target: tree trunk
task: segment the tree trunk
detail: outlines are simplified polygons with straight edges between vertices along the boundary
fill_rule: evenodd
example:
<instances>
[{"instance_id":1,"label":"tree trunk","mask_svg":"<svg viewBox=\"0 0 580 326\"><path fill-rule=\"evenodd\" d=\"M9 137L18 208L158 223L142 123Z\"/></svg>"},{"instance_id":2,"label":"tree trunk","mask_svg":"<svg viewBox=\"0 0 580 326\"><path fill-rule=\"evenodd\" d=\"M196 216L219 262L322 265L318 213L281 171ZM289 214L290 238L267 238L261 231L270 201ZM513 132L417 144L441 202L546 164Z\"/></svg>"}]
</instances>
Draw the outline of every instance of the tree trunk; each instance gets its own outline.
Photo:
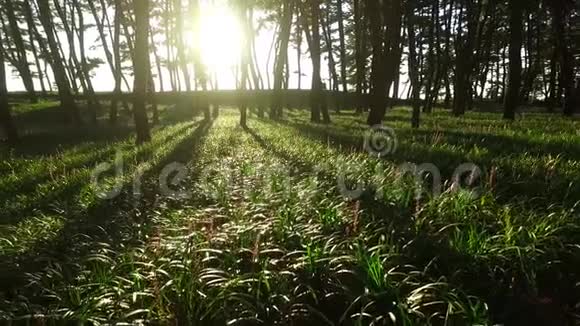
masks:
<instances>
[{"instance_id":1,"label":"tree trunk","mask_svg":"<svg viewBox=\"0 0 580 326\"><path fill-rule=\"evenodd\" d=\"M275 60L274 69L274 87L272 105L270 114L270 118L277 119L282 116L282 98L281 91L284 78L283 74L286 63L288 59L288 46L290 38L293 14L294 10L294 1L284 1L283 4L282 15L280 23L280 32L278 36L279 45Z\"/></svg>"},{"instance_id":2,"label":"tree trunk","mask_svg":"<svg viewBox=\"0 0 580 326\"><path fill-rule=\"evenodd\" d=\"M151 28L150 30L150 40L153 54L155 59L155 63L157 70L157 78L159 81L159 87L161 92L165 91L164 90L164 86L162 73L161 60L160 56L159 56L157 51L157 47L155 43L153 30Z\"/></svg>"},{"instance_id":3,"label":"tree trunk","mask_svg":"<svg viewBox=\"0 0 580 326\"><path fill-rule=\"evenodd\" d=\"M174 0L174 7L176 23L176 27L174 31L174 35L176 42L177 53L178 59L178 63L182 73L186 87L186 89L188 92L192 90L191 85L191 81L187 64L186 49L183 40L184 29L183 25L182 4L181 0Z\"/></svg>"},{"instance_id":4,"label":"tree trunk","mask_svg":"<svg viewBox=\"0 0 580 326\"><path fill-rule=\"evenodd\" d=\"M133 4L135 19L135 42L134 65L134 89L133 110L137 135L136 141L138 145L151 140L150 133L146 110L146 106L147 86L150 73L149 50L148 40L149 24L149 0L133 0Z\"/></svg>"},{"instance_id":5,"label":"tree trunk","mask_svg":"<svg viewBox=\"0 0 580 326\"><path fill-rule=\"evenodd\" d=\"M311 56L313 72L312 75L311 106L311 121L317 123L321 121L320 113L322 113L324 122L328 123L330 120L326 106L322 104L322 92L323 90L321 78L321 61L320 38L320 0L309 0L310 8L310 16L311 41L309 45Z\"/></svg>"},{"instance_id":6,"label":"tree trunk","mask_svg":"<svg viewBox=\"0 0 580 326\"><path fill-rule=\"evenodd\" d=\"M302 49L303 33L302 28L300 22L301 18L297 14L296 23L296 41L297 69L297 73L298 83L297 87L299 90L302 89Z\"/></svg>"},{"instance_id":7,"label":"tree trunk","mask_svg":"<svg viewBox=\"0 0 580 326\"><path fill-rule=\"evenodd\" d=\"M240 88L241 92L240 115L240 125L243 127L247 127L247 103L245 93L247 89L247 85L249 78L249 70L251 55L251 50L249 38L253 31L251 30L249 21L247 4L244 2L240 2L238 10L239 10L240 23L242 24L242 44L240 65L241 73L241 81Z\"/></svg>"},{"instance_id":8,"label":"tree trunk","mask_svg":"<svg viewBox=\"0 0 580 326\"><path fill-rule=\"evenodd\" d=\"M114 95L111 104L109 115L110 122L113 126L116 124L118 115L118 102L120 98L121 94L122 63L121 59L120 38L122 13L121 0L115 0L115 8L113 40L112 46L114 55L114 66L112 69L114 80Z\"/></svg>"},{"instance_id":9,"label":"tree trunk","mask_svg":"<svg viewBox=\"0 0 580 326\"><path fill-rule=\"evenodd\" d=\"M515 119L515 113L519 104L521 83L522 63L521 55L522 41L522 27L523 5L520 0L509 0L509 11L510 41L509 50L509 75L508 88L505 101L504 119L513 120Z\"/></svg>"},{"instance_id":10,"label":"tree trunk","mask_svg":"<svg viewBox=\"0 0 580 326\"><path fill-rule=\"evenodd\" d=\"M71 7L70 20L67 14L67 10L66 3L64 3L64 7L61 6L58 0L53 0L54 6L58 15L59 15L68 43L69 65L69 74L71 81L75 81L77 77L84 92L88 92L88 87L86 77L76 55L75 34L76 33L75 28L74 9ZM60 34L56 33L57 41L61 51L63 54L62 44L58 38ZM75 89L76 93L79 94L78 89Z\"/></svg>"},{"instance_id":11,"label":"tree trunk","mask_svg":"<svg viewBox=\"0 0 580 326\"><path fill-rule=\"evenodd\" d=\"M453 112L456 117L464 114L466 109L470 106L471 100L470 100L472 92L471 78L473 70L473 54L479 20L479 5L481 1L477 4L469 3L465 4L466 8L460 8L458 15L459 15L458 29L462 30L466 24L466 31L467 32L458 34L456 41L456 67L454 85L454 95ZM467 19L467 24L462 22Z\"/></svg>"},{"instance_id":12,"label":"tree trunk","mask_svg":"<svg viewBox=\"0 0 580 326\"><path fill-rule=\"evenodd\" d=\"M402 5L401 0L394 0L379 2L372 0L367 0L365 5L370 24L370 34L373 51L371 74L371 109L367 121L368 125L374 125L381 124L386 111L387 99L391 85L399 72L401 42L400 37L402 22L401 23ZM382 28L386 25L386 29Z\"/></svg>"},{"instance_id":13,"label":"tree trunk","mask_svg":"<svg viewBox=\"0 0 580 326\"><path fill-rule=\"evenodd\" d=\"M560 71L561 87L564 92L564 102L563 113L567 116L572 116L575 110L574 91L574 75L573 58L567 42L567 27L566 29L569 14L564 6L565 5L563 1L553 1L553 21L555 29L556 43L560 57Z\"/></svg>"},{"instance_id":14,"label":"tree trunk","mask_svg":"<svg viewBox=\"0 0 580 326\"><path fill-rule=\"evenodd\" d=\"M333 83L326 88L334 91L338 91L339 84L338 79L336 68L336 62L334 58L333 50L332 37L330 29L329 15L327 10L326 13L326 19L321 18L320 20L327 52L328 54L328 66L330 77L330 82Z\"/></svg>"},{"instance_id":15,"label":"tree trunk","mask_svg":"<svg viewBox=\"0 0 580 326\"><path fill-rule=\"evenodd\" d=\"M81 68L80 72L82 73L86 81L88 102L89 111L91 112L91 118L92 122L96 124L98 119L98 114L101 110L101 106L98 100L95 95L95 93L90 76L86 55L84 31L85 30L84 19L84 14L79 4L78 0L73 0L72 2L75 9L77 10L79 22L78 34L81 63L80 61Z\"/></svg>"},{"instance_id":16,"label":"tree trunk","mask_svg":"<svg viewBox=\"0 0 580 326\"><path fill-rule=\"evenodd\" d=\"M340 62L341 74L342 92L348 92L347 77L347 67L348 63L346 57L346 45L345 34L344 21L343 4L343 0L337 0L337 11L338 27L340 46Z\"/></svg>"},{"instance_id":17,"label":"tree trunk","mask_svg":"<svg viewBox=\"0 0 580 326\"><path fill-rule=\"evenodd\" d=\"M43 70L40 63L38 50L35 44L35 38L38 34L34 23L34 19L32 15L31 9L29 5L28 0L23 2L23 9L28 29L29 42L34 59L38 74L38 78L40 83L42 94L44 96L46 96L46 90ZM42 48L41 51L42 54Z\"/></svg>"},{"instance_id":18,"label":"tree trunk","mask_svg":"<svg viewBox=\"0 0 580 326\"><path fill-rule=\"evenodd\" d=\"M419 128L420 122L420 115L421 111L420 104L420 91L421 87L419 81L419 75L417 57L417 48L415 26L415 16L413 2L409 2L407 5L407 24L409 52L408 59L409 74L412 88L412 104L413 110L411 123L413 128Z\"/></svg>"},{"instance_id":19,"label":"tree trunk","mask_svg":"<svg viewBox=\"0 0 580 326\"><path fill-rule=\"evenodd\" d=\"M557 74L558 50L556 45L553 50L553 54L550 63L549 87L548 104L548 112L554 112L554 107L558 105L559 98L558 100L556 97L557 92L556 88Z\"/></svg>"},{"instance_id":20,"label":"tree trunk","mask_svg":"<svg viewBox=\"0 0 580 326\"><path fill-rule=\"evenodd\" d=\"M13 0L4 0L5 12L8 18L8 22L10 27L10 33L16 49L17 57L16 67L18 71L27 92L28 92L29 98L32 103L38 102L38 99L35 93L32 74L27 60L26 50L23 39L21 34L21 30L18 24L18 20L16 16L17 12L12 2Z\"/></svg>"},{"instance_id":21,"label":"tree trunk","mask_svg":"<svg viewBox=\"0 0 580 326\"><path fill-rule=\"evenodd\" d=\"M201 88L204 93L208 90L208 82L211 77L206 70L206 68L203 64L201 54L199 49L194 49L193 54L194 80L197 89L197 85L201 85ZM212 117L210 107L206 97L202 96L197 104L199 110L203 112L205 120L209 121ZM199 21L201 16L200 13L200 9L198 0L189 0L189 9L191 17L195 21ZM198 25L194 25L193 30L193 36L200 35L201 31L198 30Z\"/></svg>"},{"instance_id":22,"label":"tree trunk","mask_svg":"<svg viewBox=\"0 0 580 326\"><path fill-rule=\"evenodd\" d=\"M372 49L371 80L371 107L367 122L370 126L381 124L386 110L386 82L384 58L385 57L383 49L381 11L379 2L374 0L366 0L365 5L370 25L370 33Z\"/></svg>"},{"instance_id":23,"label":"tree trunk","mask_svg":"<svg viewBox=\"0 0 580 326\"><path fill-rule=\"evenodd\" d=\"M439 23L438 19L439 15L439 0L434 0L431 10L431 17L432 21L430 21L428 34L429 46L427 58L427 71L425 93L425 104L422 111L428 113L432 112L434 97L438 91L437 86L437 82L435 81L438 70L436 59L437 51L434 49L439 46L439 44L435 37L435 31L436 27ZM409 33L409 39L411 39L411 35Z\"/></svg>"},{"instance_id":24,"label":"tree trunk","mask_svg":"<svg viewBox=\"0 0 580 326\"><path fill-rule=\"evenodd\" d=\"M47 41L50 49L50 59L52 70L53 71L58 89L61 105L68 113L68 121L77 124L81 123L81 118L77 107L71 92L69 82L62 58L61 58L58 45L54 35L53 24L51 13L52 12L49 5L48 0L37 0L39 7L39 17L45 31L47 37Z\"/></svg>"},{"instance_id":25,"label":"tree trunk","mask_svg":"<svg viewBox=\"0 0 580 326\"><path fill-rule=\"evenodd\" d=\"M18 138L17 128L14 125L11 114L8 99L7 83L3 51L0 51L0 126L4 131L6 137L9 144L13 144L17 142ZM0 30L0 49L4 49L4 46L2 37L2 33Z\"/></svg>"},{"instance_id":26,"label":"tree trunk","mask_svg":"<svg viewBox=\"0 0 580 326\"><path fill-rule=\"evenodd\" d=\"M356 108L356 112L360 114L363 112L363 100L364 84L366 76L366 60L367 56L366 51L366 22L363 8L364 4L364 0L354 0L353 7L354 13L355 35L355 76Z\"/></svg>"}]
</instances>

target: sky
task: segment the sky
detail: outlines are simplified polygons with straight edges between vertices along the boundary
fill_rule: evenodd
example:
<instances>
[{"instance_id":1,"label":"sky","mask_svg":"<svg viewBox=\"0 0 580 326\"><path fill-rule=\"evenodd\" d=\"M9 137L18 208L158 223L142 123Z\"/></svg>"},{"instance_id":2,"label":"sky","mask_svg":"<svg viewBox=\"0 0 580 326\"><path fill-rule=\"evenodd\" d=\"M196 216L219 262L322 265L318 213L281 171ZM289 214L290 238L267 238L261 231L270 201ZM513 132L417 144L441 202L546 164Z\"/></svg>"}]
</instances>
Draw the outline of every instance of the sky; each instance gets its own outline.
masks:
<instances>
[{"instance_id":1,"label":"sky","mask_svg":"<svg viewBox=\"0 0 580 326\"><path fill-rule=\"evenodd\" d=\"M239 60L241 44L241 37L240 24L230 8L222 4L202 2L202 16L200 24L201 34L199 43L202 59L210 71L217 76L220 89L235 89L235 68ZM86 51L89 58L100 58L105 63L92 70L92 77L93 85L96 91L112 91L114 87L114 80L105 58L104 51L101 45L96 28L90 28L85 33L87 47ZM274 51L270 54L270 50L275 31L273 26L263 26L255 37L257 61L266 87L267 83L266 71L272 76L273 64L275 55ZM297 54L295 49L289 46L290 82L290 88L298 88L297 67ZM302 88L310 88L312 67L310 59L307 53L302 56L301 64L303 75L301 83ZM7 72L9 72L8 91L23 91L24 87L16 71L10 66L6 64ZM197 44L195 39L191 33L184 33L186 45L191 48ZM63 51L68 54L70 46L66 41L66 36L62 31L58 38L63 42ZM322 79L328 79L328 72L327 63L323 55L322 72ZM165 88L170 88L168 72L163 67L163 76ZM86 24L93 24L94 22L91 15L85 15ZM36 73L36 67L33 63L33 57L29 56L30 68ZM157 74L153 55L151 58L153 74ZM129 73L125 75L130 84L132 84L132 78ZM35 79L35 89L40 89L40 82ZM156 41L164 40L162 35L156 34ZM165 49L158 48L159 54L164 57ZM255 21L260 17L260 13L255 13ZM305 53L308 45L303 44L302 48ZM126 62L125 66L131 67L131 62ZM54 77L49 73L52 82ZM159 83L156 79L157 89ZM186 22L188 17L183 17ZM268 60L269 53L272 57ZM254 27L258 26L256 21Z\"/></svg>"},{"instance_id":2,"label":"sky","mask_svg":"<svg viewBox=\"0 0 580 326\"><path fill-rule=\"evenodd\" d=\"M200 35L199 40L190 32L184 31L184 42L190 49L199 45L203 62L212 74L217 77L219 89L226 90L236 88L236 66L239 61L242 38L240 24L233 12L226 4L226 0L200 0L201 8ZM97 29L93 27L85 31L87 47L86 51L88 58L100 58L104 63L91 71L94 90L102 92L113 91L114 87L114 79L106 60ZM272 45L276 33L274 24L262 24L255 37L256 60L266 88L274 83L272 75L275 55ZM312 66L305 37L303 37L301 64L302 75L300 85L302 89L309 89L311 85ZM297 89L299 85L298 74L298 55L294 46L290 45L288 49L289 69L291 75L289 79L289 89ZM7 72L12 72L8 79L8 91L23 91L24 87L18 75L12 67L7 66ZM321 76L324 83L330 85L327 55L323 47L322 51ZM401 95L406 93L408 82L406 75L407 65L403 59L400 70L402 74L399 87ZM170 80L168 70L163 66L162 73L165 91L170 90ZM59 38L63 43L62 47L67 57L70 46L64 33L60 31ZM259 25L258 21L265 14L257 11L254 14L254 29ZM84 14L85 23L95 25L91 14ZM131 69L125 71L125 76L129 84L132 85ZM156 43L162 43L164 36L159 33L155 35ZM152 54L151 59L153 73L157 76L157 70L154 64L154 58ZM157 49L163 60L165 56L165 47ZM40 91L40 82L35 78L35 89ZM184 17L185 26L191 22L188 17ZM131 68L131 62L125 62L123 66ZM159 91L159 80L156 76L155 83ZM112 7L109 13L110 17L115 16ZM31 69L36 73L36 66L31 63ZM33 57L30 53L29 62L34 63ZM54 83L54 78L49 71L50 80ZM107 37L110 45L110 36L105 32ZM78 41L75 46L78 54ZM124 84L123 90L128 91ZM336 70L340 72L338 64Z\"/></svg>"}]
</instances>

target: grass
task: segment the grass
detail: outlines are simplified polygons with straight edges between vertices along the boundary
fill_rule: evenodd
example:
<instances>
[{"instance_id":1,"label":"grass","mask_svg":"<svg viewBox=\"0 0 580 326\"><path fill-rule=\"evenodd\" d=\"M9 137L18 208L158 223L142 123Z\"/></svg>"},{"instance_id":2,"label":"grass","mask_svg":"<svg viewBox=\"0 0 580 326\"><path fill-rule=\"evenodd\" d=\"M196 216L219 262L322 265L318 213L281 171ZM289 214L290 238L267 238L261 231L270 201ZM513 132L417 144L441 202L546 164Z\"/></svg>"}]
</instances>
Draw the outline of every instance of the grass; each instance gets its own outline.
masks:
<instances>
[{"instance_id":1,"label":"grass","mask_svg":"<svg viewBox=\"0 0 580 326\"><path fill-rule=\"evenodd\" d=\"M14 154L0 164L2 173L0 248L0 319L58 324L66 322L97 324L150 323L158 324L247 325L261 324L342 325L396 324L401 325L528 325L532 324L563 325L578 321L580 244L577 210L578 195L578 122L533 113L510 125L492 114L470 113L460 120L439 112L426 117L420 130L408 128L408 109L399 109L388 114L387 125L395 129L399 144L396 151L383 158L367 154L363 147L366 131L357 117L347 113L333 116L333 125L310 125L304 112L291 111L287 119L278 122L251 119L248 128L237 127L238 116L225 109L214 122L184 122L158 127L150 144L134 148L131 138L112 140L105 145L89 141L53 154L36 157ZM126 184L120 195L112 200L100 199L98 190L90 186L90 171L97 162L112 161L119 152L127 161L123 175L105 175L105 184ZM432 175L418 180L399 171L403 162L431 163L440 169L444 180L440 197L417 191L432 180ZM157 181L164 166L174 161L186 164L186 178L171 186L185 192L187 196L162 196ZM454 170L466 161L479 165L483 176L469 189L455 189L449 181ZM143 174L143 191L135 198L131 187L135 174ZM362 186L356 197L345 197L345 189Z\"/></svg>"}]
</instances>

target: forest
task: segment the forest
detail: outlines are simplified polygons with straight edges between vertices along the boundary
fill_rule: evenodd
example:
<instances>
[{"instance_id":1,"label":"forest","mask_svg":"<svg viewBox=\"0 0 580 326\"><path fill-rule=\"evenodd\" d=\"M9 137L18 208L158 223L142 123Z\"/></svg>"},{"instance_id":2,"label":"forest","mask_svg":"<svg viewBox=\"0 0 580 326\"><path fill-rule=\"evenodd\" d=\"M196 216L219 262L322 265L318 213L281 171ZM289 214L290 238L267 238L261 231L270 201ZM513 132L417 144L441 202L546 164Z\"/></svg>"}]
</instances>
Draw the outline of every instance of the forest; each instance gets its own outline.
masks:
<instances>
[{"instance_id":1,"label":"forest","mask_svg":"<svg viewBox=\"0 0 580 326\"><path fill-rule=\"evenodd\" d=\"M576 0L0 0L0 325L579 325L580 319L580 3Z\"/></svg>"}]
</instances>

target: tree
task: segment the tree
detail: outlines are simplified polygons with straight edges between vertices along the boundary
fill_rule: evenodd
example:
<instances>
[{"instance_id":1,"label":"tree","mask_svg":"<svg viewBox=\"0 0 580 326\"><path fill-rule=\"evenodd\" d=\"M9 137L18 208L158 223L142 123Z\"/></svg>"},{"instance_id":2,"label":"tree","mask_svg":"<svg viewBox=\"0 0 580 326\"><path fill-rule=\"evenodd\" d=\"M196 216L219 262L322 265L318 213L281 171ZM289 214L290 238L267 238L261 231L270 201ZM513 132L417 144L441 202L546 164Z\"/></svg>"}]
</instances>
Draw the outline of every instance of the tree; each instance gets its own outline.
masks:
<instances>
[{"instance_id":1,"label":"tree","mask_svg":"<svg viewBox=\"0 0 580 326\"><path fill-rule=\"evenodd\" d=\"M186 87L186 89L188 92L192 90L191 85L191 81L187 64L187 59L185 46L183 38L184 31L182 9L182 0L173 0L174 4L173 6L176 23L175 29L173 30L174 34L174 38L176 41L175 45L177 50L178 62L179 66L181 70Z\"/></svg>"},{"instance_id":2,"label":"tree","mask_svg":"<svg viewBox=\"0 0 580 326\"><path fill-rule=\"evenodd\" d=\"M521 83L522 63L521 57L522 39L522 27L523 5L522 0L509 0L509 11L510 41L509 50L509 75L508 88L505 101L504 119L513 120L515 119L515 113L519 104Z\"/></svg>"},{"instance_id":3,"label":"tree","mask_svg":"<svg viewBox=\"0 0 580 326\"><path fill-rule=\"evenodd\" d=\"M4 131L7 139L10 144L12 144L16 142L18 138L18 134L13 122L10 110L8 99L8 94L7 87L5 66L4 60L3 51L0 51L0 125ZM0 31L0 49L4 49L4 45L2 35L2 31Z\"/></svg>"},{"instance_id":4,"label":"tree","mask_svg":"<svg viewBox=\"0 0 580 326\"><path fill-rule=\"evenodd\" d=\"M353 0L353 7L355 36L354 34L355 42L354 46L355 66L355 91L357 95L357 105L356 109L357 113L362 113L362 101L366 76L367 60L367 32L366 34L367 27L363 0Z\"/></svg>"},{"instance_id":5,"label":"tree","mask_svg":"<svg viewBox=\"0 0 580 326\"><path fill-rule=\"evenodd\" d=\"M135 19L135 42L134 65L134 89L133 110L137 136L136 140L137 144L141 144L147 142L151 139L146 110L146 101L150 71L148 36L149 30L149 0L133 0L133 4Z\"/></svg>"},{"instance_id":6,"label":"tree","mask_svg":"<svg viewBox=\"0 0 580 326\"><path fill-rule=\"evenodd\" d=\"M113 48L114 58L113 63L111 67L113 74L115 83L114 90L114 96L111 102L110 113L110 121L112 125L116 124L118 112L118 103L121 93L122 65L120 43L121 24L122 12L122 8L120 2L122 0L115 0L114 33L112 46Z\"/></svg>"},{"instance_id":7,"label":"tree","mask_svg":"<svg viewBox=\"0 0 580 326\"><path fill-rule=\"evenodd\" d=\"M69 81L58 44L53 27L54 24L52 20L51 9L47 0L37 0L39 8L38 12L41 23L44 29L50 51L50 56L49 58L52 70L54 74L58 90L61 105L68 113L67 120L72 123L81 123L81 117L71 92Z\"/></svg>"},{"instance_id":8,"label":"tree","mask_svg":"<svg viewBox=\"0 0 580 326\"><path fill-rule=\"evenodd\" d=\"M556 50L559 55L561 87L564 92L564 106L563 111L564 115L570 116L573 115L575 109L574 86L574 74L573 59L567 39L568 37L568 31L567 26L569 23L572 1L564 0L549 0L552 10L553 21L556 41Z\"/></svg>"},{"instance_id":9,"label":"tree","mask_svg":"<svg viewBox=\"0 0 580 326\"><path fill-rule=\"evenodd\" d=\"M87 58L85 44L85 30L87 26L84 23L84 14L78 0L72 0L73 10L76 9L78 18L78 22L77 35L79 43L80 55L80 66L79 73L84 77L86 86L85 92L88 97L89 108L92 114L92 122L97 123L97 116L101 109L100 103L96 97L90 74L91 67Z\"/></svg>"},{"instance_id":10,"label":"tree","mask_svg":"<svg viewBox=\"0 0 580 326\"><path fill-rule=\"evenodd\" d=\"M5 10L7 16L10 29L10 34L16 49L16 57L14 62L13 62L18 71L18 72L27 91L31 102L34 103L38 101L34 88L32 75L27 58L27 53L23 39L21 34L21 30L18 24L17 12L12 0L4 0Z\"/></svg>"},{"instance_id":11,"label":"tree","mask_svg":"<svg viewBox=\"0 0 580 326\"><path fill-rule=\"evenodd\" d=\"M336 6L337 8L337 16L339 37L340 47L340 64L341 74L342 92L348 92L347 79L347 65L348 63L346 57L346 47L345 32L344 21L343 4L343 0L337 0Z\"/></svg>"},{"instance_id":12,"label":"tree","mask_svg":"<svg viewBox=\"0 0 580 326\"><path fill-rule=\"evenodd\" d=\"M473 0L469 0L464 3L459 2L458 14L457 31L455 45L455 61L454 88L453 115L458 116L463 115L469 104L472 89L473 54L474 50L475 38L477 34L477 28L479 20L479 11L481 0L477 0L478 2L474 4Z\"/></svg>"},{"instance_id":13,"label":"tree","mask_svg":"<svg viewBox=\"0 0 580 326\"><path fill-rule=\"evenodd\" d=\"M380 2L372 0L366 0L365 6L369 19L372 50L371 79L371 89L370 112L367 121L368 125L374 125L381 124L386 111L388 92L397 74L399 74L400 52L400 34L402 25L401 20L402 9L401 0L392 0Z\"/></svg>"},{"instance_id":14,"label":"tree","mask_svg":"<svg viewBox=\"0 0 580 326\"><path fill-rule=\"evenodd\" d=\"M308 12L310 16L310 26L307 27L311 34L309 43L309 47L312 64L312 83L310 99L311 109L311 121L316 123L321 122L321 113L322 115L322 121L326 123L330 123L330 117L328 112L328 108L323 102L323 86L320 74L321 70L320 25L320 0L308 0Z\"/></svg>"},{"instance_id":15,"label":"tree","mask_svg":"<svg viewBox=\"0 0 580 326\"><path fill-rule=\"evenodd\" d=\"M282 115L282 96L281 91L284 78L284 70L288 57L288 48L291 32L295 2L294 0L282 1L282 15L280 19L280 31L277 37L279 44L274 66L274 87L272 105L270 113L270 117L276 119L280 118Z\"/></svg>"},{"instance_id":16,"label":"tree","mask_svg":"<svg viewBox=\"0 0 580 326\"><path fill-rule=\"evenodd\" d=\"M412 117L412 128L419 128L420 122L420 102L419 104L421 86L419 82L419 72L417 58L417 50L415 24L415 20L416 20L413 6L413 2L407 2L407 30L409 50L408 61L409 73L412 90L412 98L411 96L413 110Z\"/></svg>"},{"instance_id":17,"label":"tree","mask_svg":"<svg viewBox=\"0 0 580 326\"><path fill-rule=\"evenodd\" d=\"M251 29L249 24L248 9L246 0L238 1L238 14L242 27L242 46L240 59L241 79L241 85L240 89L243 93L247 90L247 86L249 79L249 70L251 54L251 49L249 39L250 35L253 31ZM241 94L240 113L240 125L243 127L247 127L247 103L245 94Z\"/></svg>"},{"instance_id":18,"label":"tree","mask_svg":"<svg viewBox=\"0 0 580 326\"><path fill-rule=\"evenodd\" d=\"M38 40L40 38L37 30L31 8L28 0L22 2L23 9L22 11L25 17L26 22L28 30L29 42L30 48L33 55L41 88L42 94L44 96L46 96L46 88L44 78L48 75L44 73L42 68L40 58L41 54L45 56L46 50L42 44L42 41ZM41 52L39 53L35 44L35 41L39 43L40 50ZM50 87L50 80L47 85Z\"/></svg>"}]
</instances>

